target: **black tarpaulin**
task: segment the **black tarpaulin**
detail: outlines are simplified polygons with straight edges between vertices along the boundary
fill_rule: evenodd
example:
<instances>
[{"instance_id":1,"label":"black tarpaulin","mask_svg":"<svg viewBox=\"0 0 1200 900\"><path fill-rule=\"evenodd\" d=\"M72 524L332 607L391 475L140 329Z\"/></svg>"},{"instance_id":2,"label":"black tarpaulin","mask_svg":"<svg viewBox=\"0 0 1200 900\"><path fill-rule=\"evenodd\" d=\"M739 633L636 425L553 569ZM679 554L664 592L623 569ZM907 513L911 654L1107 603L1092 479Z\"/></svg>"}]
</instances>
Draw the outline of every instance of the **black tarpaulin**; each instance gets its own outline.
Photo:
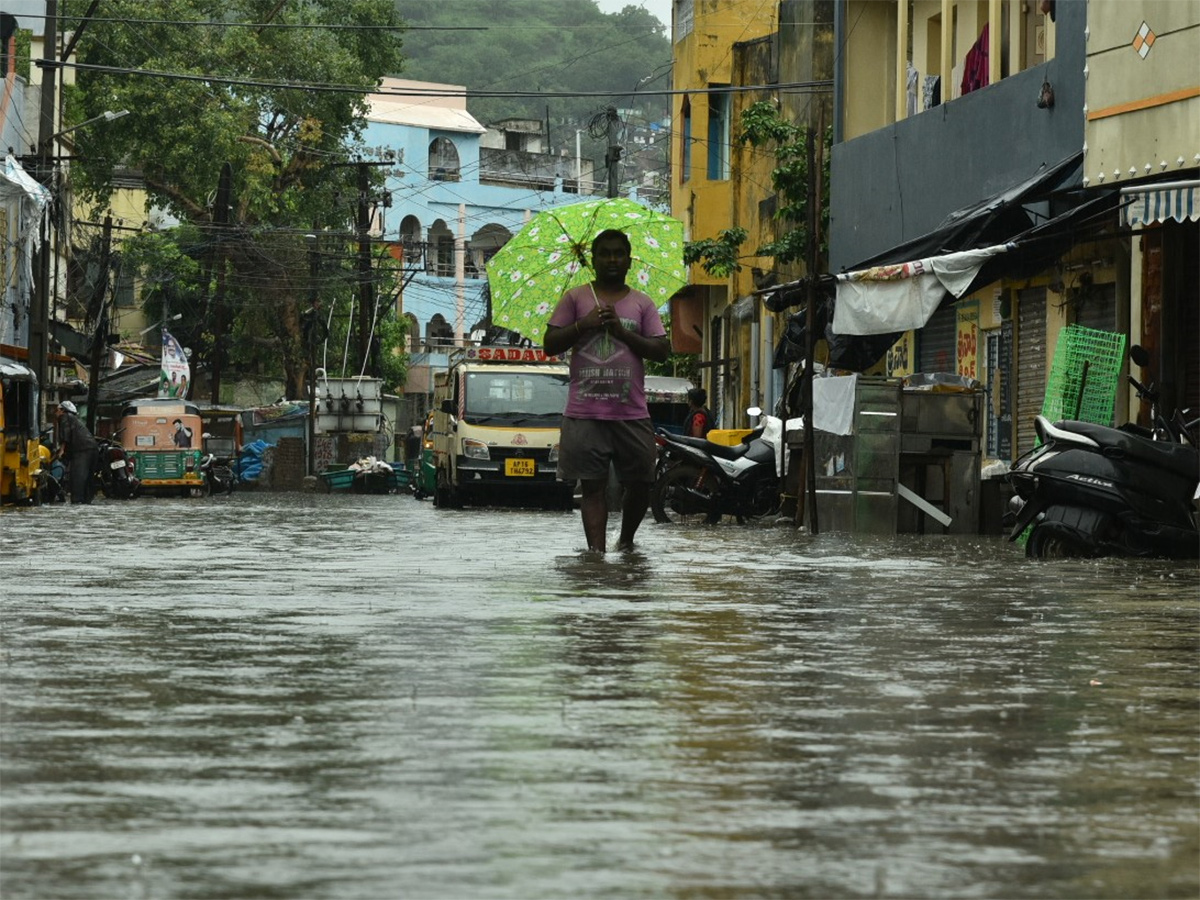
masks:
<instances>
[{"instance_id":1,"label":"black tarpaulin","mask_svg":"<svg viewBox=\"0 0 1200 900\"><path fill-rule=\"evenodd\" d=\"M909 261L1002 243L1014 244L1014 248L985 262L964 295L1004 278L1024 279L1046 269L1078 242L1090 235L1098 223L1105 223L1117 206L1118 191L1088 192L1091 198L1041 223L1025 206L1050 199L1051 194L1073 185L1083 156L1080 152L1000 194L950 214L936 230L896 246L854 266L852 270ZM880 360L902 332L859 336L837 335L830 328L825 332L830 349L830 365L861 372ZM954 301L948 292L942 303Z\"/></svg>"}]
</instances>

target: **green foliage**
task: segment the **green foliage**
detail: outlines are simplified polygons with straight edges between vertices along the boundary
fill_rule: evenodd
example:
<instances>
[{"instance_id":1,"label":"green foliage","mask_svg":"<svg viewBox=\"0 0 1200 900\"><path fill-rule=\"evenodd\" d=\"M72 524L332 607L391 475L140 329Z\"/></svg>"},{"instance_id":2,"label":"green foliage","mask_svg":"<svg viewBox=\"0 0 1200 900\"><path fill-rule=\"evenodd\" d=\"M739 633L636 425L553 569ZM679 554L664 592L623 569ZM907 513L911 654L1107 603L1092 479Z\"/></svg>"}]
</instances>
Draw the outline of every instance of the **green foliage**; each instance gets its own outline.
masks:
<instances>
[{"instance_id":1,"label":"green foliage","mask_svg":"<svg viewBox=\"0 0 1200 900\"><path fill-rule=\"evenodd\" d=\"M208 244L196 227L184 225L167 232L144 232L125 239L120 246L119 265L123 270L141 273L143 308L147 321L154 322L178 314L183 317L177 322L172 319L168 329L193 351L192 365L205 364L210 361L214 340L211 321L204 315L206 305L205 300L210 273L205 269L203 256Z\"/></svg>"},{"instance_id":2,"label":"green foliage","mask_svg":"<svg viewBox=\"0 0 1200 900\"><path fill-rule=\"evenodd\" d=\"M400 393L407 379L408 369L408 355L398 351L406 345L409 323L405 317L397 315L393 308L380 322L377 328L382 348L379 361L380 365L379 377L382 379L385 390Z\"/></svg>"},{"instance_id":3,"label":"green foliage","mask_svg":"<svg viewBox=\"0 0 1200 900\"><path fill-rule=\"evenodd\" d=\"M747 238L748 232L739 225L729 229L724 229L719 232L717 238L686 242L684 248L684 262L689 265L700 262L705 271L717 277L726 277L742 268L738 258L738 251Z\"/></svg>"},{"instance_id":4,"label":"green foliage","mask_svg":"<svg viewBox=\"0 0 1200 900\"><path fill-rule=\"evenodd\" d=\"M180 242L173 255L159 247L153 266L141 272L152 284L185 277L166 268L170 262L205 261L195 314L210 324L220 259L228 262L223 299L232 316L228 360L286 376L292 396L300 396L305 360L299 352L298 310L309 290L303 234L316 228L347 236L353 210L343 197L357 198L356 169L345 164L364 127L365 96L382 77L402 69L399 20L391 0L313 0L286 4L259 0L106 0L101 18L82 29L77 54L84 67L64 93L67 126L101 115L106 110L129 109L129 117L88 126L75 137L86 150L71 168L73 188L84 200L102 207L113 190L115 176L128 169L141 174L152 206L166 210L187 226L163 236ZM215 196L223 164L230 163L233 175L229 210L215 209ZM336 91L289 87L289 83L340 86ZM64 28L76 31L80 22L67 17ZM170 78L148 73L179 73L193 78ZM265 23L247 28L236 23Z\"/></svg>"},{"instance_id":5,"label":"green foliage","mask_svg":"<svg viewBox=\"0 0 1200 900\"><path fill-rule=\"evenodd\" d=\"M756 148L774 147L776 165L771 174L772 185L780 201L774 217L788 229L781 237L759 248L758 255L771 256L782 264L805 260L809 250L808 169L808 146L807 129L784 120L774 104L760 100L742 112L740 140ZM819 255L823 258L827 256L829 177L829 162L831 158L832 131L827 129L823 157L821 218Z\"/></svg>"},{"instance_id":6,"label":"green foliage","mask_svg":"<svg viewBox=\"0 0 1200 900\"><path fill-rule=\"evenodd\" d=\"M780 237L757 248L754 255L774 257L781 264L807 260L809 246L808 209L808 142L806 129L784 120L774 104L761 100L746 108L742 113L739 140L756 148L773 148L776 164L771 173L771 182L779 200L775 218L784 228ZM719 277L726 277L741 269L738 251L749 235L744 228L736 227L720 231L717 238L687 242L683 258L688 265L699 261L707 273ZM823 258L827 257L829 166L832 131L827 129L823 162L823 177L821 218L819 255Z\"/></svg>"},{"instance_id":7,"label":"green foliage","mask_svg":"<svg viewBox=\"0 0 1200 900\"><path fill-rule=\"evenodd\" d=\"M448 2L396 0L401 17L413 27L480 27L479 31L413 30L406 40L405 78L460 84L476 89L528 92L553 91L580 94L567 98L528 96L471 99L470 112L486 125L507 118L550 119L552 147L574 149L576 129L587 129L591 117L609 105L635 111L623 119L630 124L664 120L670 113L669 97L645 92L668 89L672 47L665 27L652 14L632 3L616 14L605 14L590 0L455 0ZM603 164L605 142L585 132L581 137L584 155ZM588 96L593 91L627 91L624 96Z\"/></svg>"},{"instance_id":8,"label":"green foliage","mask_svg":"<svg viewBox=\"0 0 1200 900\"><path fill-rule=\"evenodd\" d=\"M14 54L16 74L29 82L32 63L31 52L32 31L28 29L18 29L15 34L16 42L15 56Z\"/></svg>"},{"instance_id":9,"label":"green foliage","mask_svg":"<svg viewBox=\"0 0 1200 900\"><path fill-rule=\"evenodd\" d=\"M672 352L666 360L661 362L650 360L645 360L645 374L650 375L689 378L695 385L700 383L698 364L700 359L698 354ZM663 314L662 320L668 336L671 332L671 321L669 315Z\"/></svg>"}]
</instances>

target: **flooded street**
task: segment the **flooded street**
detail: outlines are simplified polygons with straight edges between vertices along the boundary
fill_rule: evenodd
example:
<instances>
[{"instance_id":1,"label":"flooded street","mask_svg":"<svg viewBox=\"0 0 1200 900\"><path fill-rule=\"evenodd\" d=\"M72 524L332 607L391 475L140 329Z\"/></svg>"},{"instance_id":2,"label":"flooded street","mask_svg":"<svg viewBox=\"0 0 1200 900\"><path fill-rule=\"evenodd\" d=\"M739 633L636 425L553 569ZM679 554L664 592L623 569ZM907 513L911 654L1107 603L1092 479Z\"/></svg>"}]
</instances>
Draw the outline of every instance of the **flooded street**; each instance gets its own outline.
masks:
<instances>
[{"instance_id":1,"label":"flooded street","mask_svg":"<svg viewBox=\"0 0 1200 900\"><path fill-rule=\"evenodd\" d=\"M153 500L7 511L0 517L3 664L0 700L0 894L7 900L163 898L728 898L1193 898L1200 894L1199 578L1196 563L1032 561L1001 538L807 536L785 527L643 525L638 553L586 556L578 513L437 509L406 496L244 494L201 500Z\"/></svg>"}]
</instances>

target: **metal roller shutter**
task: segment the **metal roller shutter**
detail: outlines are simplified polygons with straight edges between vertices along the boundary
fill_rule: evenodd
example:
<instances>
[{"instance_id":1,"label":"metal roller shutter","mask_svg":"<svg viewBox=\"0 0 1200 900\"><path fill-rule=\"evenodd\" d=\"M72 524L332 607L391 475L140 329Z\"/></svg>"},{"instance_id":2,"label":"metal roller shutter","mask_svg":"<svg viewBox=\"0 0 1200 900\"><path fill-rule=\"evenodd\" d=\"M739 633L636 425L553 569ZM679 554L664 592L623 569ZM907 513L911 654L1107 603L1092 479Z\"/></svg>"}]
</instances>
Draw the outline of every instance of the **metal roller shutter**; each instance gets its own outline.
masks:
<instances>
[{"instance_id":1,"label":"metal roller shutter","mask_svg":"<svg viewBox=\"0 0 1200 900\"><path fill-rule=\"evenodd\" d=\"M918 373L957 373L956 333L957 325L957 318L955 306L951 304L939 308L917 335L918 349Z\"/></svg>"},{"instance_id":2,"label":"metal roller shutter","mask_svg":"<svg viewBox=\"0 0 1200 900\"><path fill-rule=\"evenodd\" d=\"M1044 400L1046 373L1046 292L1044 287L1018 291L1016 380L1017 388L1017 446L1014 451L1014 458L1033 448L1036 438L1034 419L1041 412Z\"/></svg>"}]
</instances>

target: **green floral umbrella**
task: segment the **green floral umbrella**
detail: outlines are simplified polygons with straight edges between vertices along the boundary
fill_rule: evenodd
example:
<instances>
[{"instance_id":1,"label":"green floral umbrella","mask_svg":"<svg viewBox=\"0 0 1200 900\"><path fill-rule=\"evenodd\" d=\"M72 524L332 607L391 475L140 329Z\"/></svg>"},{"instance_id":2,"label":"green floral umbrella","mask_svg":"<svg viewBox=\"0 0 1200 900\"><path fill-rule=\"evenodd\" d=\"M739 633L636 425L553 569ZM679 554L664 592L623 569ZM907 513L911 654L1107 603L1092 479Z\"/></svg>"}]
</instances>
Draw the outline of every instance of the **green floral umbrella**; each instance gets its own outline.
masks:
<instances>
[{"instance_id":1,"label":"green floral umbrella","mask_svg":"<svg viewBox=\"0 0 1200 900\"><path fill-rule=\"evenodd\" d=\"M619 229L630 237L633 261L626 283L650 296L660 308L674 293L686 285L686 271L683 261L683 226L680 221L625 198L603 198L562 206L537 214L489 260L486 266L492 301L492 324L512 330L538 341L548 319L565 289L589 282L594 277L590 256L591 241L603 230Z\"/></svg>"}]
</instances>

